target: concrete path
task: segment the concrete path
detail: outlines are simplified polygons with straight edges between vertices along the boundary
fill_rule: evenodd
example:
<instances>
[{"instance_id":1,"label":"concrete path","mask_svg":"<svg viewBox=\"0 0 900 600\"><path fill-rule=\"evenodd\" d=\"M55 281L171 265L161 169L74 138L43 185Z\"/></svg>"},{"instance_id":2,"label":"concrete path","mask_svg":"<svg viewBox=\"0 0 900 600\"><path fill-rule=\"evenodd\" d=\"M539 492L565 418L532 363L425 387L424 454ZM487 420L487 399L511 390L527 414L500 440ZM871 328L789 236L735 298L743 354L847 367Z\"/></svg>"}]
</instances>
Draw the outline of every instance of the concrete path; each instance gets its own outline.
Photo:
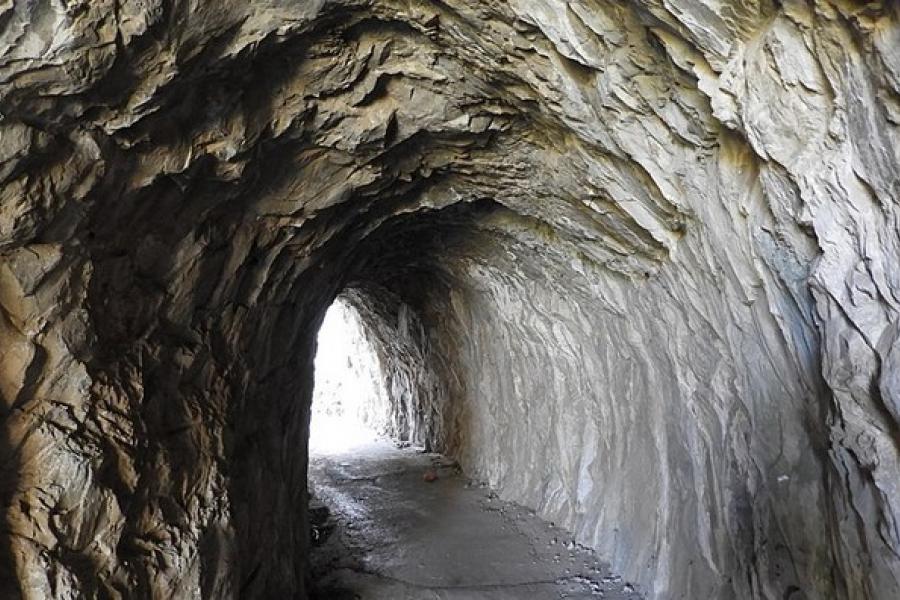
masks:
<instances>
[{"instance_id":1,"label":"concrete path","mask_svg":"<svg viewBox=\"0 0 900 600\"><path fill-rule=\"evenodd\" d=\"M459 600L543 600L563 598L620 600L641 598L630 586L608 572L592 552L572 543L572 535L543 521L528 510L498 499L490 490L471 483L457 472L455 465L440 456L411 449L399 449L386 439L365 443L332 455L312 455L310 466L310 484L315 497L311 508L319 538L312 555L315 584L319 600ZM438 480L426 482L423 476L433 468Z\"/></svg>"}]
</instances>

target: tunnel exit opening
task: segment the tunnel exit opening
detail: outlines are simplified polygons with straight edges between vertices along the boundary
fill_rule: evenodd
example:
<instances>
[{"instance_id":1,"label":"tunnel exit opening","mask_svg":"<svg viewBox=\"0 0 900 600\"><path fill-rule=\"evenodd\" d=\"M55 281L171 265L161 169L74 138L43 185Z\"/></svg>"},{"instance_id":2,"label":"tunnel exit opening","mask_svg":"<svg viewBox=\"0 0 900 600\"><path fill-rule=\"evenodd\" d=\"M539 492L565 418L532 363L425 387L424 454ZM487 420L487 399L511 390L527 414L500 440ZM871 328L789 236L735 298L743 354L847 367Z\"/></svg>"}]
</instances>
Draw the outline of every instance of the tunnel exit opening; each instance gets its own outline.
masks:
<instances>
[{"instance_id":1,"label":"tunnel exit opening","mask_svg":"<svg viewBox=\"0 0 900 600\"><path fill-rule=\"evenodd\" d=\"M310 453L315 454L334 454L341 453L385 435L388 410L388 398L380 359L367 333L367 326L356 309L344 298L338 297L327 311L317 336L317 350L314 363L315 375L310 428Z\"/></svg>"}]
</instances>

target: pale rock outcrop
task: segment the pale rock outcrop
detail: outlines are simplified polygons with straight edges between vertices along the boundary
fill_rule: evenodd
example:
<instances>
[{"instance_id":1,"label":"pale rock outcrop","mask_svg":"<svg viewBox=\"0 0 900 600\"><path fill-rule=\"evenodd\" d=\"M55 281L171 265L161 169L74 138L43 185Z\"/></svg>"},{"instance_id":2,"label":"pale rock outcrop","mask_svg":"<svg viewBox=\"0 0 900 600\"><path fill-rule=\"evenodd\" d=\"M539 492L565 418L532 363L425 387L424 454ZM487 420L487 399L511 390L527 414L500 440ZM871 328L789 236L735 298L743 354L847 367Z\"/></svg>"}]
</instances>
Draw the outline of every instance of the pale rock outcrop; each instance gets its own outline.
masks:
<instances>
[{"instance_id":1,"label":"pale rock outcrop","mask_svg":"<svg viewBox=\"0 0 900 600\"><path fill-rule=\"evenodd\" d=\"M651 598L900 598L900 379L900 9L896 2L663 0L442 0L94 1L0 3L0 398L3 404L3 597L303 598L307 592L306 449L316 330L328 305L340 291L369 321L395 400L394 430L458 457L466 471L575 531Z\"/></svg>"}]
</instances>

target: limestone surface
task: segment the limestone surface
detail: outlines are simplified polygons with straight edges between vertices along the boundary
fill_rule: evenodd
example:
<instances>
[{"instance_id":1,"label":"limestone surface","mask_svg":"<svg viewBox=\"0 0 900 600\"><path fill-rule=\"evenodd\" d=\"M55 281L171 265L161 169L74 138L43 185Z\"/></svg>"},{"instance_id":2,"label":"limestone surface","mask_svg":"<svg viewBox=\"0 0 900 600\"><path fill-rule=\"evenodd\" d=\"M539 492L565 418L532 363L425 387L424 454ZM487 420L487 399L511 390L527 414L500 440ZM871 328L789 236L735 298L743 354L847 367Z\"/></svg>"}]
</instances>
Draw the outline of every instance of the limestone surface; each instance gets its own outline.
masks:
<instances>
[{"instance_id":1,"label":"limestone surface","mask_svg":"<svg viewBox=\"0 0 900 600\"><path fill-rule=\"evenodd\" d=\"M339 295L363 316L383 368L393 433L455 457L467 472L572 531L649 598L896 599L900 588L900 3L829 0L0 0L0 498L0 596L7 598L306 598L308 588L307 446L316 334L328 306Z\"/></svg>"}]
</instances>

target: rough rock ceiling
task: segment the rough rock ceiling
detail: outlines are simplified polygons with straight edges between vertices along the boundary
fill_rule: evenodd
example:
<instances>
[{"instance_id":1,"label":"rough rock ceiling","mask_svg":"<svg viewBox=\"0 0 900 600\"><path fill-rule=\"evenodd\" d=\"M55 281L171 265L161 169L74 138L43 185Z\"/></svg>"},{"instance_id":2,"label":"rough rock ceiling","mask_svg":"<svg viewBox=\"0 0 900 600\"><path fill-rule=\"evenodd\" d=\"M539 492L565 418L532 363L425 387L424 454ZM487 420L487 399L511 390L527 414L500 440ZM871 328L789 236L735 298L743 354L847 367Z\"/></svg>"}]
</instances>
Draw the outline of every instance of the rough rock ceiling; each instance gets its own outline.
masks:
<instances>
[{"instance_id":1,"label":"rough rock ceiling","mask_svg":"<svg viewBox=\"0 0 900 600\"><path fill-rule=\"evenodd\" d=\"M456 455L468 470L576 531L652 597L894 598L900 595L900 318L900 9L895 2L662 0L602 1L83 1L44 0L0 3L0 398L3 402L4 592L13 597L304 597L306 556L305 455L315 333L325 308L341 289L368 318L395 385L397 431Z\"/></svg>"}]
</instances>

